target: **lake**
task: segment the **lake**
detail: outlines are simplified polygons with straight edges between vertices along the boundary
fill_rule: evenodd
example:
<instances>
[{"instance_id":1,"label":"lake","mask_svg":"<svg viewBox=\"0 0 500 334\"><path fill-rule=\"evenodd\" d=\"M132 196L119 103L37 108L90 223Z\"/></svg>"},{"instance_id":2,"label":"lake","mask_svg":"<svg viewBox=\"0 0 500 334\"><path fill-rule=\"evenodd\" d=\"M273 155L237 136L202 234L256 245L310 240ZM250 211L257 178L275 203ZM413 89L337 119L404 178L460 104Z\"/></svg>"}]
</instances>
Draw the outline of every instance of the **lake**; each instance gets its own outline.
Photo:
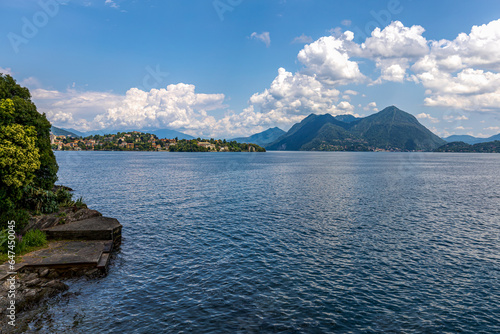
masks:
<instances>
[{"instance_id":1,"label":"lake","mask_svg":"<svg viewBox=\"0 0 500 334\"><path fill-rule=\"evenodd\" d=\"M301 152L233 153L102 152L55 152L60 167L58 183L74 188L76 197L82 196L89 207L119 220L124 225L121 250L115 255L107 277L95 280L77 279L69 281L71 296L55 298L30 326L47 332L96 333L362 333L500 333L500 155L477 154Z\"/></svg>"}]
</instances>

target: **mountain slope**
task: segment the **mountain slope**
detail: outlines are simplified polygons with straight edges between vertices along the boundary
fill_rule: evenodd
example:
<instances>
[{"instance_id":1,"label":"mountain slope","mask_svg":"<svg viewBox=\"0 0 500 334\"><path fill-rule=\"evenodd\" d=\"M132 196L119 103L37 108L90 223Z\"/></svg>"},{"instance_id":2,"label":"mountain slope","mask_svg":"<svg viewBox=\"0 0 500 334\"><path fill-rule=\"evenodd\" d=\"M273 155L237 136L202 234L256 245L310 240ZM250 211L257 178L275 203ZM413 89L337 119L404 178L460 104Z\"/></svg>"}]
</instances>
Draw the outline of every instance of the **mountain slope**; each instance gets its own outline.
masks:
<instances>
[{"instance_id":1,"label":"mountain slope","mask_svg":"<svg viewBox=\"0 0 500 334\"><path fill-rule=\"evenodd\" d=\"M332 124L328 129L334 136L337 135L346 136L346 128L350 126L346 123L341 122L337 120L330 114L320 115L311 114L299 123L295 124L288 132L277 140L266 147L268 150L304 150L303 146L314 140L320 133L320 131L325 124Z\"/></svg>"},{"instance_id":2,"label":"mountain slope","mask_svg":"<svg viewBox=\"0 0 500 334\"><path fill-rule=\"evenodd\" d=\"M415 117L393 106L365 118L341 117L348 122L343 122L329 114L321 115L311 114L301 122L296 124L284 135L266 147L269 150L307 150L360 151L380 149L409 151L418 150L430 151L444 145L446 142L421 125Z\"/></svg>"},{"instance_id":3,"label":"mountain slope","mask_svg":"<svg viewBox=\"0 0 500 334\"><path fill-rule=\"evenodd\" d=\"M256 144L260 146L264 146L273 142L286 133L286 132L277 127L275 127L248 137L243 137L231 139L240 143L251 143Z\"/></svg>"},{"instance_id":4,"label":"mountain slope","mask_svg":"<svg viewBox=\"0 0 500 334\"><path fill-rule=\"evenodd\" d=\"M57 136L61 136L61 135L73 137L80 137L80 135L75 133L75 132L70 131L60 128L58 128L54 126L52 126L50 130L51 133Z\"/></svg>"},{"instance_id":5,"label":"mountain slope","mask_svg":"<svg viewBox=\"0 0 500 334\"><path fill-rule=\"evenodd\" d=\"M366 139L370 146L385 149L416 150L425 150L427 151L435 149L445 144L446 142L434 134L420 123L414 116L403 111L392 105L377 113L362 119L351 128L351 132Z\"/></svg>"}]
</instances>

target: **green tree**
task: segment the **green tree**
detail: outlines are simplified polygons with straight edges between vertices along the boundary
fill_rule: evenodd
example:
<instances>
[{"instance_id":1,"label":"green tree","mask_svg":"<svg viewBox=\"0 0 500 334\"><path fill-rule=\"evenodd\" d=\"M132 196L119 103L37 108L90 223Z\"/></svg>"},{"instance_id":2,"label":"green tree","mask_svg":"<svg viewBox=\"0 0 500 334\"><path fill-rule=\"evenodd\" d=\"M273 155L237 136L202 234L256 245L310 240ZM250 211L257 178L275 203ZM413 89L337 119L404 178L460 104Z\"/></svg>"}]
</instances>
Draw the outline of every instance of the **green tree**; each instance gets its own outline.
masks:
<instances>
[{"instance_id":1,"label":"green tree","mask_svg":"<svg viewBox=\"0 0 500 334\"><path fill-rule=\"evenodd\" d=\"M0 110L0 125L7 125L15 123L24 126L33 126L36 132L35 139L35 144L40 156L40 168L35 171L35 177L33 180L35 186L45 189L51 189L57 179L58 166L50 145L50 132L51 124L46 118L45 114L40 114L31 100L31 96L28 89L17 84L15 80L9 75L4 75L0 74L0 100L3 104L8 103L3 100L9 100L13 102L14 111L11 115L12 117L6 116L5 110Z\"/></svg>"},{"instance_id":2,"label":"green tree","mask_svg":"<svg viewBox=\"0 0 500 334\"><path fill-rule=\"evenodd\" d=\"M23 126L19 124L13 124L0 127L0 182L2 186L6 191L6 195L13 200L17 200L21 197L21 189L31 183L35 177L35 171L40 168L40 157L38 149L36 146L36 132L33 126Z\"/></svg>"}]
</instances>

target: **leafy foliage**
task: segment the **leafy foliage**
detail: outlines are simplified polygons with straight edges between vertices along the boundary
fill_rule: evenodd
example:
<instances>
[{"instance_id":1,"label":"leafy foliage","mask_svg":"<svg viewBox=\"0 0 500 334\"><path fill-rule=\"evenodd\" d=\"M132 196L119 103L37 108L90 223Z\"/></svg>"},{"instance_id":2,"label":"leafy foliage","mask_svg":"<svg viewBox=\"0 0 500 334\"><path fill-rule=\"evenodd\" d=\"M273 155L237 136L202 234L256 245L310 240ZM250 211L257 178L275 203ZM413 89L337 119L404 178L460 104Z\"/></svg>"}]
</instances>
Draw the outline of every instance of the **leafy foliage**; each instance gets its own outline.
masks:
<instances>
[{"instance_id":1,"label":"leafy foliage","mask_svg":"<svg viewBox=\"0 0 500 334\"><path fill-rule=\"evenodd\" d=\"M13 103L14 111L11 117L5 117L5 112L0 112L0 117L1 125L18 124L25 126L33 126L36 132L36 139L35 144L38 149L40 156L40 167L35 172L35 177L33 181L35 185L44 189L50 190L57 179L58 166L50 144L50 132L51 124L46 118L45 114L38 113L35 105L31 100L31 96L28 89L17 84L15 80L9 75L0 75L0 100L5 104L4 100L10 99Z\"/></svg>"},{"instance_id":2,"label":"leafy foliage","mask_svg":"<svg viewBox=\"0 0 500 334\"><path fill-rule=\"evenodd\" d=\"M49 132L51 126L44 114L38 113L35 106L31 100L29 89L20 86L10 75L0 75L0 228L5 227L8 220L16 220L16 230L22 229L29 219L30 201L27 196L52 189L57 178L58 168L55 157L51 149ZM54 205L48 200L44 199L40 207L47 211L53 210Z\"/></svg>"},{"instance_id":3,"label":"leafy foliage","mask_svg":"<svg viewBox=\"0 0 500 334\"><path fill-rule=\"evenodd\" d=\"M35 176L34 172L40 168L40 157L38 148L35 146L36 134L34 127L30 126L23 126L19 124L13 124L0 127L0 182L8 188L18 189L32 182Z\"/></svg>"}]
</instances>

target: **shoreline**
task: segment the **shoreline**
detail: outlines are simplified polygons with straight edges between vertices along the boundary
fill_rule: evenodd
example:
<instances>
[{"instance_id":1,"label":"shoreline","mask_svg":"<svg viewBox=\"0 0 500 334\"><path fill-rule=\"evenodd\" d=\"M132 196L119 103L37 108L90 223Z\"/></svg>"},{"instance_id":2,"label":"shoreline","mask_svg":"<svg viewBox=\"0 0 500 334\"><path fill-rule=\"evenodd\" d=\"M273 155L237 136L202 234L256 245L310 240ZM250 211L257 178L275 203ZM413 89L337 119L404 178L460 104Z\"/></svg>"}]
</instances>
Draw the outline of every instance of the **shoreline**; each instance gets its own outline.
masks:
<instances>
[{"instance_id":1,"label":"shoreline","mask_svg":"<svg viewBox=\"0 0 500 334\"><path fill-rule=\"evenodd\" d=\"M56 213L37 216L32 216L28 225L23 231L39 229L47 234L48 244L44 247L16 257L16 263L12 268L7 262L0 265L0 306L2 310L2 315L7 320L0 323L0 332L21 333L28 330L27 326L33 319L40 307L49 300L64 293L70 288L65 282L70 279L75 278L99 279L106 276L111 256L118 251L121 243L121 233L122 225L114 218L104 217L98 211L74 206L65 208ZM10 318L8 308L13 300L15 306L14 319ZM15 295L13 299L7 297L13 291ZM7 324L13 319L15 326Z\"/></svg>"}]
</instances>

